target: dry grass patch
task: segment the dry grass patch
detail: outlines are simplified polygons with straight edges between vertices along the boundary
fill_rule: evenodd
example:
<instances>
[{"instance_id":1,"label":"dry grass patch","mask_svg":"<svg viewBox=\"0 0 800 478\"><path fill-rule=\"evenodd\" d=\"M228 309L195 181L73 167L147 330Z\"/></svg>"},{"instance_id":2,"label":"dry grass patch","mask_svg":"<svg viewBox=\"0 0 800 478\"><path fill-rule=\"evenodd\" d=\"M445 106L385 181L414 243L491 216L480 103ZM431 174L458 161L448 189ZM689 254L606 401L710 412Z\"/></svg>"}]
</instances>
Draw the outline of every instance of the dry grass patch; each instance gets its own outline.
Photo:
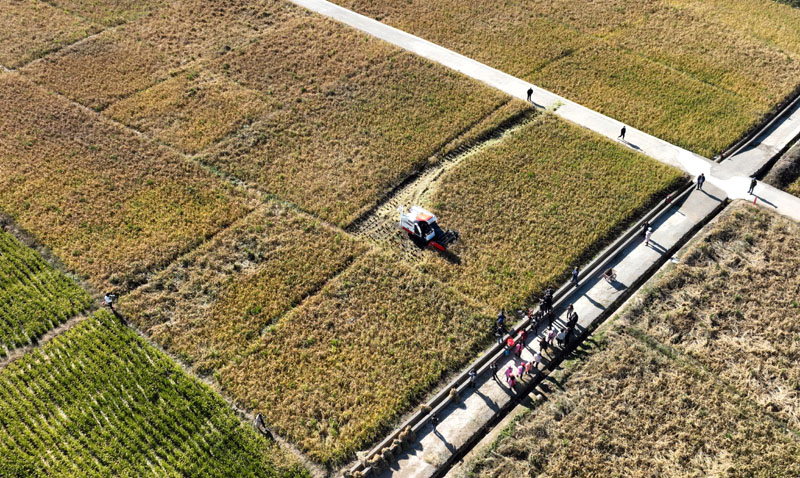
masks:
<instances>
[{"instance_id":1,"label":"dry grass patch","mask_svg":"<svg viewBox=\"0 0 800 478\"><path fill-rule=\"evenodd\" d=\"M122 309L126 316L171 352L177 354L201 374L206 375L225 365L239 362L248 351L259 343L262 333L302 299L318 290L332 277L345 269L365 248L342 233L323 226L314 220L274 203L268 203L216 236L213 240L185 256L128 296L123 298Z\"/></svg>"},{"instance_id":2,"label":"dry grass patch","mask_svg":"<svg viewBox=\"0 0 800 478\"><path fill-rule=\"evenodd\" d=\"M23 70L38 82L94 109L102 109L110 104L168 78L199 59L218 57L248 39L273 22L273 18L282 8L278 2L249 3L244 1L220 3L198 0L185 0L175 2L144 18L104 33L35 63Z\"/></svg>"},{"instance_id":3,"label":"dry grass patch","mask_svg":"<svg viewBox=\"0 0 800 478\"><path fill-rule=\"evenodd\" d=\"M260 93L240 86L226 78L209 72L199 65L197 70L191 69L117 103L108 108L105 113L113 118L139 130L146 132L189 153L196 153L220 139L243 124L249 123L268 108Z\"/></svg>"},{"instance_id":4,"label":"dry grass patch","mask_svg":"<svg viewBox=\"0 0 800 478\"><path fill-rule=\"evenodd\" d=\"M719 152L737 139L797 87L800 70L800 11L768 0L705 1L701 0L657 0L637 2L618 0L598 0L577 2L569 0L515 0L487 10L483 4L466 5L450 0L436 2L410 1L341 0L337 2L530 81L659 137L709 156Z\"/></svg>"},{"instance_id":5,"label":"dry grass patch","mask_svg":"<svg viewBox=\"0 0 800 478\"><path fill-rule=\"evenodd\" d=\"M314 459L327 464L340 463L382 436L398 417L433 387L444 374L457 368L474 355L485 340L489 322L488 313L467 303L456 293L397 259L380 252L372 252L361 258L320 292L286 315L262 337L260 344L241 363L229 365L218 374L222 387L241 404L264 414L278 432L295 442Z\"/></svg>"},{"instance_id":6,"label":"dry grass patch","mask_svg":"<svg viewBox=\"0 0 800 478\"><path fill-rule=\"evenodd\" d=\"M153 268L164 264L243 215L247 209L240 195L230 186L186 160L87 111L44 91L16 74L2 74L0 82L0 207L57 254L72 269L81 273L99 288L115 287L122 290L140 281Z\"/></svg>"},{"instance_id":7,"label":"dry grass patch","mask_svg":"<svg viewBox=\"0 0 800 478\"><path fill-rule=\"evenodd\" d=\"M744 395L753 398L758 404L796 429L800 429L800 283L800 226L789 219L741 203L733 207L697 242L682 254L682 263L665 274L639 306L627 316L635 327L689 355Z\"/></svg>"},{"instance_id":8,"label":"dry grass patch","mask_svg":"<svg viewBox=\"0 0 800 478\"><path fill-rule=\"evenodd\" d=\"M252 427L242 424L225 401L206 386L186 374L166 356L147 344L131 329L122 325L107 312L103 311L41 347L34 350L0 371L0 471L7 477L53 476L105 477L111 476L308 477L309 473L274 445L261 438Z\"/></svg>"},{"instance_id":9,"label":"dry grass patch","mask_svg":"<svg viewBox=\"0 0 800 478\"><path fill-rule=\"evenodd\" d=\"M563 384L565 390L550 394L546 402L523 416L505 431L497 441L469 466L470 476L489 477L537 476L542 477L570 476L681 477L691 476L770 477L791 477L800 475L800 442L796 436L764 414L758 407L724 387L711 374L695 369L626 334L624 330L613 330L597 349L580 363L575 364Z\"/></svg>"},{"instance_id":10,"label":"dry grass patch","mask_svg":"<svg viewBox=\"0 0 800 478\"><path fill-rule=\"evenodd\" d=\"M54 269L34 250L22 244L11 234L3 230L0 222L0 358L5 357L10 350L32 343L49 330L89 307L91 299L88 294L64 274Z\"/></svg>"},{"instance_id":11,"label":"dry grass patch","mask_svg":"<svg viewBox=\"0 0 800 478\"><path fill-rule=\"evenodd\" d=\"M268 114L229 140L210 150L203 160L268 192L289 200L326 220L344 225L349 223L459 134L509 100L505 95L342 25L316 16L298 16L279 25L253 43L218 60L217 68L236 82L264 93L272 104Z\"/></svg>"},{"instance_id":12,"label":"dry grass patch","mask_svg":"<svg viewBox=\"0 0 800 478\"><path fill-rule=\"evenodd\" d=\"M460 232L461 239L452 250L461 260L461 264L455 265L432 255L425 267L457 289L496 308L523 306L533 294L560 280L570 267L588 259L606 241L648 204L681 181L680 172L548 114L544 114L511 135L498 145L482 150L445 174L428 202L443 224Z\"/></svg>"},{"instance_id":13,"label":"dry grass patch","mask_svg":"<svg viewBox=\"0 0 800 478\"><path fill-rule=\"evenodd\" d=\"M35 0L7 0L0 4L0 50L0 65L15 68L25 63L99 31L99 27L83 19L68 14L48 4Z\"/></svg>"}]
</instances>

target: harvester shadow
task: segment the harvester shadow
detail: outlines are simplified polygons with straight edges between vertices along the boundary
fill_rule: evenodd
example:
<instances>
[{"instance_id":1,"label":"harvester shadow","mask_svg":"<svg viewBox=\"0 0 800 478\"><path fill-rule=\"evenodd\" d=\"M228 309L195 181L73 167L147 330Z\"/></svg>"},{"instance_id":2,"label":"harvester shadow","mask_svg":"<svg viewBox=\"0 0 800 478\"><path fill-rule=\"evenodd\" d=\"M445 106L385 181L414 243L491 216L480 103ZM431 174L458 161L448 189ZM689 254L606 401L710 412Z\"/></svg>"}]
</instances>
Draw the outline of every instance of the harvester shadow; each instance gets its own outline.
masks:
<instances>
[{"instance_id":1,"label":"harvester shadow","mask_svg":"<svg viewBox=\"0 0 800 478\"><path fill-rule=\"evenodd\" d=\"M459 256L455 254L449 250L443 251L438 251L439 255L443 258L448 262L454 265L461 265L462 262Z\"/></svg>"}]
</instances>

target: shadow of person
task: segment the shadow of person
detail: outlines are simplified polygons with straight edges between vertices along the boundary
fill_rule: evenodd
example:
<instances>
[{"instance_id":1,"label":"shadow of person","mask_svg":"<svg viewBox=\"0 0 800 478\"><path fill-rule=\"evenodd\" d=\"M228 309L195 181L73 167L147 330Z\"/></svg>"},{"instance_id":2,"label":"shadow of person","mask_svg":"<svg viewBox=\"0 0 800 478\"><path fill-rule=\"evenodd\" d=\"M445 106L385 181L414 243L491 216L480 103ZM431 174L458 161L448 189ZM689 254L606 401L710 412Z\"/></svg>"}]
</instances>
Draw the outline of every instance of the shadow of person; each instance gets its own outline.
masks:
<instances>
[{"instance_id":1,"label":"shadow of person","mask_svg":"<svg viewBox=\"0 0 800 478\"><path fill-rule=\"evenodd\" d=\"M657 242L651 239L649 242L649 246L647 247L650 247L657 252L663 255L665 252L666 254L666 249Z\"/></svg>"},{"instance_id":2,"label":"shadow of person","mask_svg":"<svg viewBox=\"0 0 800 478\"><path fill-rule=\"evenodd\" d=\"M433 429L433 434L440 439L451 454L455 454L456 450L454 446L448 442L442 434L437 429Z\"/></svg>"},{"instance_id":3,"label":"shadow of person","mask_svg":"<svg viewBox=\"0 0 800 478\"><path fill-rule=\"evenodd\" d=\"M755 197L760 201L772 207L777 209L777 206L773 203L769 201L758 195L754 194Z\"/></svg>"}]
</instances>

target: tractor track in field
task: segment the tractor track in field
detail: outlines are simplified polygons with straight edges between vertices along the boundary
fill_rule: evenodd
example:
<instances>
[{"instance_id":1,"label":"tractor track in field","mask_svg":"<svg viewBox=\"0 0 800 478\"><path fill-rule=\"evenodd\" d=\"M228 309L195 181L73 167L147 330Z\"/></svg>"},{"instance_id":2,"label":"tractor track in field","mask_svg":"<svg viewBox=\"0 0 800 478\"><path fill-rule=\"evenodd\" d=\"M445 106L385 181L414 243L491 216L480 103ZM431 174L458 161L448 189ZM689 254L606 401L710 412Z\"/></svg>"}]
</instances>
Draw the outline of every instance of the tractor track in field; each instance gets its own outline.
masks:
<instances>
[{"instance_id":1,"label":"tractor track in field","mask_svg":"<svg viewBox=\"0 0 800 478\"><path fill-rule=\"evenodd\" d=\"M415 205L425 206L436 189L443 175L466 159L483 150L499 143L506 137L539 117L539 114L524 114L482 135L475 141L459 146L447 154L437 163L413 174L391 192L373 208L347 228L347 232L356 236L366 238L381 246L394 251L399 251L402 257L411 262L418 262L424 259L426 251L413 244L399 228L400 208L406 208Z\"/></svg>"}]
</instances>

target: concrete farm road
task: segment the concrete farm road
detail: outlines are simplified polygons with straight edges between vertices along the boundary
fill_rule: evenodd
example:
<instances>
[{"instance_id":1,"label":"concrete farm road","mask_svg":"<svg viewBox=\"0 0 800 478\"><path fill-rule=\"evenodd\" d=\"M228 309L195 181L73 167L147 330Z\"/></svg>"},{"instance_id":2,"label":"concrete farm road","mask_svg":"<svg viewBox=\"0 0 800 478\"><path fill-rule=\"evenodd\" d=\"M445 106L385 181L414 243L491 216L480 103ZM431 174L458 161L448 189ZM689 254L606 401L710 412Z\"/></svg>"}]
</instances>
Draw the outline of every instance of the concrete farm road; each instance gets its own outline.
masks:
<instances>
[{"instance_id":1,"label":"concrete farm road","mask_svg":"<svg viewBox=\"0 0 800 478\"><path fill-rule=\"evenodd\" d=\"M289 0L293 3L333 19L482 82L511 96L525 100L528 87L533 89L532 101L538 106L555 110L556 115L611 139L616 140L623 123L530 83L448 49L325 0ZM676 167L693 176L704 173L707 181L724 191L732 199L754 200L753 196L746 193L750 180L746 175L737 154L721 165L697 154L631 127L627 126L626 140L623 144L666 164ZM800 199L765 184L759 184L755 192L763 204L800 222ZM800 131L792 121L799 122L800 113L796 112L785 121L792 127L776 128L770 136L772 143L788 142Z\"/></svg>"}]
</instances>

